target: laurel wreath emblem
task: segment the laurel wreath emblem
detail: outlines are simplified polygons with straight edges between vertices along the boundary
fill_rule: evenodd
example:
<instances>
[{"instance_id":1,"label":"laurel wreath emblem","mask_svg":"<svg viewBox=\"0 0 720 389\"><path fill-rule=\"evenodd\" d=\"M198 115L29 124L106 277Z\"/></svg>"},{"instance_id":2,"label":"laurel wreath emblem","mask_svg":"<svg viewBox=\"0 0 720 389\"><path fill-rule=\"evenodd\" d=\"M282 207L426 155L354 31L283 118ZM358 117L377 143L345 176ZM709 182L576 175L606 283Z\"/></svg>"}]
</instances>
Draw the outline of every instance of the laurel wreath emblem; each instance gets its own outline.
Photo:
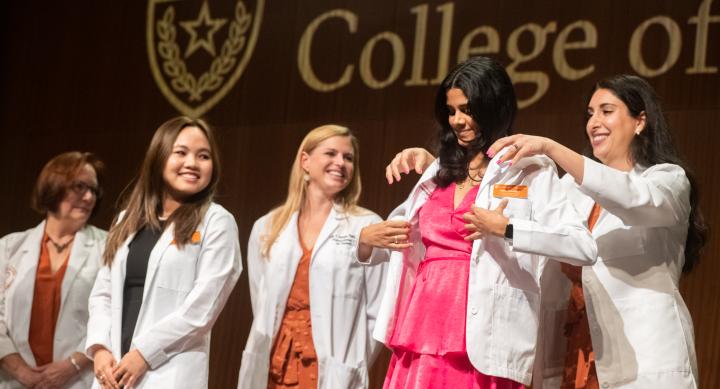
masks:
<instances>
[{"instance_id":1,"label":"laurel wreath emblem","mask_svg":"<svg viewBox=\"0 0 720 389\"><path fill-rule=\"evenodd\" d=\"M180 54L181 50L176 41L177 31L174 24L175 14L175 9L171 6L166 9L162 18L158 20L156 25L159 41L157 45L159 56L164 60L162 66L163 70L170 79L170 84L177 93L189 93L189 101L200 101L204 93L214 91L222 85L224 78L235 66L237 54L245 47L247 30L251 24L252 17L247 11L245 4L239 0L235 8L234 20L230 23L228 36L223 44L219 55L215 57L209 69L198 78L188 71L185 63Z\"/></svg>"}]
</instances>

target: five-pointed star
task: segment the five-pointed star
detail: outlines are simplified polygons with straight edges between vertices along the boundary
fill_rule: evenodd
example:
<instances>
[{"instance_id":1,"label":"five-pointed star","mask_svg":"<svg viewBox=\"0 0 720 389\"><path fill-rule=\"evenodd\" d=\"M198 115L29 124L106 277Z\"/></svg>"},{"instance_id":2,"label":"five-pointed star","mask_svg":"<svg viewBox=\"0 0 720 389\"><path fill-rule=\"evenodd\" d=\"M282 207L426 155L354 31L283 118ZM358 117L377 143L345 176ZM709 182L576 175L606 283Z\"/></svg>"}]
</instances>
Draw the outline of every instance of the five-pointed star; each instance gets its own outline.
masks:
<instances>
[{"instance_id":1,"label":"five-pointed star","mask_svg":"<svg viewBox=\"0 0 720 389\"><path fill-rule=\"evenodd\" d=\"M227 22L227 19L211 19L207 0L205 1L202 6L196 20L179 22L180 24L187 32L190 36L190 41L186 49L185 56L186 58L193 54L198 48L203 48L214 57L215 55L215 49L213 35L216 32ZM198 33L196 29L201 26L205 26L209 27L204 38L198 39Z\"/></svg>"}]
</instances>

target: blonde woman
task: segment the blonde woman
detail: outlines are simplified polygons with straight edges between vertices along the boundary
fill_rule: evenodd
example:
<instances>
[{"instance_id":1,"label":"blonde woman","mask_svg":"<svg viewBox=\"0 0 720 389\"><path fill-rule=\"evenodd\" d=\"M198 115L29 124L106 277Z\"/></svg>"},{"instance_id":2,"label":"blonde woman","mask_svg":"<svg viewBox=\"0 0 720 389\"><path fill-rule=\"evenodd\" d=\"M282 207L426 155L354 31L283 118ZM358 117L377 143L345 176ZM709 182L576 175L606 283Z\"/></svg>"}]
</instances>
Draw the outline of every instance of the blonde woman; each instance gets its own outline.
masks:
<instances>
[{"instance_id":1,"label":"blonde woman","mask_svg":"<svg viewBox=\"0 0 720 389\"><path fill-rule=\"evenodd\" d=\"M288 194L285 203L259 219L253 227L248 246L248 270L254 322L243 354L238 387L245 389L268 388L368 388L368 370L379 349L379 344L371 336L382 291L385 265L361 266L357 259L384 262L388 255L388 250L372 247L404 248L408 230L405 222L384 222L375 214L357 205L361 189L357 140L347 128L335 125L325 125L310 131L301 144L291 170Z\"/></svg>"},{"instance_id":2,"label":"blonde woman","mask_svg":"<svg viewBox=\"0 0 720 389\"><path fill-rule=\"evenodd\" d=\"M219 158L212 131L203 121L180 117L167 121L158 128L147 151L140 173L125 204L125 208L110 231L101 269L89 300L90 316L86 348L88 355L94 359L95 387L112 388L207 388L210 332L236 282L241 270L240 252L236 224L232 214L212 201L219 176Z\"/></svg>"}]
</instances>

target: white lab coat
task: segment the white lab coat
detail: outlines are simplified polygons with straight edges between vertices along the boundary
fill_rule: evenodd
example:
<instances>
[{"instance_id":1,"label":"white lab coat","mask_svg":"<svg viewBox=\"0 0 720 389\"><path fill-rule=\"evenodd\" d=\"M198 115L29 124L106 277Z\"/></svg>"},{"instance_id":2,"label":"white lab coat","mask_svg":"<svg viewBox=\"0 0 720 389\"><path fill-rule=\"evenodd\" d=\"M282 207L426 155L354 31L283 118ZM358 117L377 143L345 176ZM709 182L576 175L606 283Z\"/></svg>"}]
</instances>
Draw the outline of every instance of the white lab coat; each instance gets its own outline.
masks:
<instances>
[{"instance_id":1,"label":"white lab coat","mask_svg":"<svg viewBox=\"0 0 720 389\"><path fill-rule=\"evenodd\" d=\"M36 276L45 224L44 220L36 227L27 231L10 234L0 239L0 358L17 352L31 366L37 366L29 342L29 331ZM56 324L53 349L53 360L57 361L68 358L75 352L84 353L85 331L88 318L87 300L101 264L101 257L104 247L106 232L88 225L76 233L61 288L61 305ZM92 368L86 368L82 374L71 379L66 387L72 389L86 389L90 387L93 377ZM21 384L13 379L4 371L0 370L0 389L23 388Z\"/></svg>"},{"instance_id":2,"label":"white lab coat","mask_svg":"<svg viewBox=\"0 0 720 389\"><path fill-rule=\"evenodd\" d=\"M237 227L233 216L221 206L213 203L207 211L197 229L200 235L197 243L188 242L181 250L173 241L173 224L165 229L150 254L142 302L130 349L138 349L150 367L135 388L206 388L208 384L209 354L211 329L233 288L242 269ZM116 360L120 361L123 293L129 242L135 237L133 233L118 250L110 267L102 266L89 300L90 316L86 347L89 352L94 345L102 345L113 353ZM100 387L96 380L93 387Z\"/></svg>"},{"instance_id":3,"label":"white lab coat","mask_svg":"<svg viewBox=\"0 0 720 389\"><path fill-rule=\"evenodd\" d=\"M368 371L381 346L371 336L382 293L388 250L374 249L370 258L379 265L364 266L357 262L358 242L361 228L382 221L380 217L368 210L360 209L354 214L345 211L337 204L331 211L317 239L312 252L309 276L310 280L310 300L313 342L318 358L318 389L364 389L368 387ZM297 221L298 215L296 211L273 245L268 258L261 257L261 236L266 233L270 218L268 214L257 220L252 230L248 247L248 272L254 320L242 358L238 388L243 389L267 388L270 352L283 318L288 297L302 252L298 239Z\"/></svg>"},{"instance_id":4,"label":"white lab coat","mask_svg":"<svg viewBox=\"0 0 720 389\"><path fill-rule=\"evenodd\" d=\"M488 209L495 209L502 199L493 197L494 184L526 185L529 191L527 199L510 198L505 213L514 227L514 236L511 244L503 238L490 236L474 241L471 255L466 320L466 342L469 359L476 370L488 375L508 378L527 385L531 382L539 324L540 302L540 284L548 258L534 253L563 258L567 262L581 265L594 263L596 256L596 246L583 221L567 201L553 162L545 156L527 158L510 167L507 163L500 167L495 161L506 152L506 148L490 162L479 189L475 202L477 206ZM418 211L436 187L433 179L440 167L436 160L424 173L406 201L391 213L390 218L407 220L412 224L410 240L415 246L403 252L392 252L386 287L374 333L375 338L385 343L395 325L396 302L407 295L412 287L417 269L424 256L424 249L418 227Z\"/></svg>"},{"instance_id":5,"label":"white lab coat","mask_svg":"<svg viewBox=\"0 0 720 389\"><path fill-rule=\"evenodd\" d=\"M659 388L685 389L698 387L698 376L691 317L678 289L682 269L690 208L689 196L690 185L683 169L677 165L661 164L646 168L638 166L626 173L585 158L583 181L579 187L568 174L562 179L568 195L580 214L588 216L595 201L603 208L592 232L598 247L598 259L594 266L583 268L582 281L600 388L630 389ZM565 352L565 340L561 330L568 302L569 280L561 274L542 300L548 326L545 331L545 388L558 388Z\"/></svg>"}]
</instances>

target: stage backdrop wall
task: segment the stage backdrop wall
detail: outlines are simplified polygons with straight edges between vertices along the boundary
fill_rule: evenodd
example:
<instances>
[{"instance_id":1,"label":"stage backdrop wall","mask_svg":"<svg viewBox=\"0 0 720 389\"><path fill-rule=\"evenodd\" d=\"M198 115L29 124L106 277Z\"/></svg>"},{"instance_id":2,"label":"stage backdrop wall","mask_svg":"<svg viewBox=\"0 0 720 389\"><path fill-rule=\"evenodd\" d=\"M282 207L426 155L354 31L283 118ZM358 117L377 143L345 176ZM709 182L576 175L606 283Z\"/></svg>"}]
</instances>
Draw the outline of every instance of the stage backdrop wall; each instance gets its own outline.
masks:
<instances>
[{"instance_id":1,"label":"stage backdrop wall","mask_svg":"<svg viewBox=\"0 0 720 389\"><path fill-rule=\"evenodd\" d=\"M594 81L613 74L629 72L646 76L661 96L679 148L698 175L706 219L712 227L720 221L720 166L718 124L720 120L720 5L710 0L666 1L528 1L334 0L120 1L110 2L83 0L72 2L8 2L1 5L2 51L0 127L2 132L0 234L29 228L42 219L28 208L28 198L38 171L50 157L67 150L95 151L107 164L106 196L94 224L106 229L116 209L116 198L136 173L153 131L166 119L181 114L204 117L219 130L224 176L217 200L237 218L244 251L253 221L283 200L293 153L306 131L322 123L340 123L350 126L361 139L362 204L384 216L406 196L416 176L389 187L383 179L384 166L397 151L411 145L429 146L435 130L431 109L436 86L452 65L471 55L489 55L503 62L514 80L521 107L515 130L549 136L577 149L582 148L585 99ZM701 264L683 280L681 289L694 319L702 388L720 387L720 257L720 240L715 234L708 243ZM252 320L245 272L213 331L210 384L215 389L235 386L241 353ZM385 353L372 369L372 387L380 387L389 358Z\"/></svg>"}]
</instances>

